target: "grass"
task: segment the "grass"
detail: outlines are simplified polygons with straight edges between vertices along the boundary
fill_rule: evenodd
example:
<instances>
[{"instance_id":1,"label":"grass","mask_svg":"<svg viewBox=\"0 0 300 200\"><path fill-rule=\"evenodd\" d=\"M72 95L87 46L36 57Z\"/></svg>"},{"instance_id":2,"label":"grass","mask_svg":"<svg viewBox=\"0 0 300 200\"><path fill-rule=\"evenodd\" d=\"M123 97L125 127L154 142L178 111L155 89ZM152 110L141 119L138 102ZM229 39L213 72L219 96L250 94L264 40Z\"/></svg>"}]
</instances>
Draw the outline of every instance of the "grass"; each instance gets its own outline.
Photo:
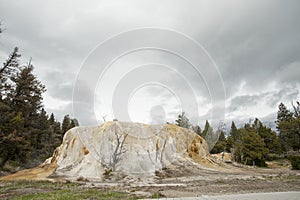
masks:
<instances>
[{"instance_id":1,"label":"grass","mask_svg":"<svg viewBox=\"0 0 300 200\"><path fill-rule=\"evenodd\" d=\"M106 189L89 188L85 187L81 184L69 182L68 183L58 182L53 183L48 181L15 181L11 182L0 182L0 199L29 200L51 200L78 199L135 199L137 198L130 195L122 192L113 191Z\"/></svg>"},{"instance_id":2,"label":"grass","mask_svg":"<svg viewBox=\"0 0 300 200\"><path fill-rule=\"evenodd\" d=\"M24 195L13 198L11 199L18 200L42 200L46 199L51 200L65 200L71 199L75 200L88 199L123 199L128 198L125 193L111 192L102 192L98 190L94 189L89 189L85 190L78 191L68 190L59 190L48 192L33 194Z\"/></svg>"},{"instance_id":3,"label":"grass","mask_svg":"<svg viewBox=\"0 0 300 200\"><path fill-rule=\"evenodd\" d=\"M160 198L165 196L161 195L161 194L162 193L156 192L155 193L154 192L150 198Z\"/></svg>"}]
</instances>

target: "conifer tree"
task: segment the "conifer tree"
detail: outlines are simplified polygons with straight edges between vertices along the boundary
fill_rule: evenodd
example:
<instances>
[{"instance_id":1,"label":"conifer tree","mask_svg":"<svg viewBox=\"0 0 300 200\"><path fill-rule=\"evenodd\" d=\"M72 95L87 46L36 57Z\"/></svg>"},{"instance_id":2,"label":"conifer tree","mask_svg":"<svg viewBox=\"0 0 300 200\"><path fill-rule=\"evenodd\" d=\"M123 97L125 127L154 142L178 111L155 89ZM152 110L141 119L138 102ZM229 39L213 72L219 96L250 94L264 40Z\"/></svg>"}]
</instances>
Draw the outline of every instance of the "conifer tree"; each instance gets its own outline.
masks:
<instances>
[{"instance_id":1,"label":"conifer tree","mask_svg":"<svg viewBox=\"0 0 300 200\"><path fill-rule=\"evenodd\" d=\"M49 124L52 125L55 123L55 118L53 113L52 112L49 118Z\"/></svg>"},{"instance_id":2,"label":"conifer tree","mask_svg":"<svg viewBox=\"0 0 300 200\"><path fill-rule=\"evenodd\" d=\"M12 53L10 54L8 59L4 62L2 67L0 69L0 100L4 99L2 98L7 98L7 92L13 87L11 82L9 82L10 79L17 76L16 75L16 74L19 70L19 58L22 56L19 54L19 50L18 47L15 47Z\"/></svg>"},{"instance_id":3,"label":"conifer tree","mask_svg":"<svg viewBox=\"0 0 300 200\"><path fill-rule=\"evenodd\" d=\"M71 123L71 119L70 119L69 115L65 115L63 119L62 126L62 131L64 135L70 128Z\"/></svg>"},{"instance_id":4,"label":"conifer tree","mask_svg":"<svg viewBox=\"0 0 300 200\"><path fill-rule=\"evenodd\" d=\"M286 106L282 103L280 103L278 108L276 124L277 124L277 128L279 132L279 138L281 146L283 151L295 150L299 150L300 148L300 121L300 117L297 117L297 108L293 106L295 113L292 112L288 110Z\"/></svg>"},{"instance_id":5,"label":"conifer tree","mask_svg":"<svg viewBox=\"0 0 300 200\"><path fill-rule=\"evenodd\" d=\"M32 72L34 68L29 62L29 65L23 68L20 73L18 73L17 77L13 77L12 79L15 84L15 89L11 93L12 104L12 108L16 111L21 112L24 119L25 127L30 127L34 121L37 117L39 112L43 106L42 103L43 98L42 93L46 91L44 86L36 77Z\"/></svg>"},{"instance_id":6,"label":"conifer tree","mask_svg":"<svg viewBox=\"0 0 300 200\"><path fill-rule=\"evenodd\" d=\"M222 130L221 132L218 139L217 143L216 143L211 151L212 154L220 153L225 151L227 142L225 135L225 134Z\"/></svg>"},{"instance_id":7,"label":"conifer tree","mask_svg":"<svg viewBox=\"0 0 300 200\"><path fill-rule=\"evenodd\" d=\"M281 153L281 146L279 142L279 140L275 132L268 128L264 125L262 123L259 119L256 118L252 126L257 134L261 137L266 145L267 148L269 149L270 153Z\"/></svg>"},{"instance_id":8,"label":"conifer tree","mask_svg":"<svg viewBox=\"0 0 300 200\"><path fill-rule=\"evenodd\" d=\"M202 130L201 132L201 127L198 125L194 126L192 126L193 131L199 135L201 136Z\"/></svg>"},{"instance_id":9,"label":"conifer tree","mask_svg":"<svg viewBox=\"0 0 300 200\"><path fill-rule=\"evenodd\" d=\"M175 120L175 124L178 126L185 128L190 128L191 126L190 122L189 121L189 120L185 114L185 112L182 112L182 113L178 115L178 119Z\"/></svg>"},{"instance_id":10,"label":"conifer tree","mask_svg":"<svg viewBox=\"0 0 300 200\"><path fill-rule=\"evenodd\" d=\"M210 127L209 121L208 123L208 120L206 120L204 129L201 135L203 138L207 138L206 137L208 133L208 132L212 131L209 129L213 129Z\"/></svg>"}]
</instances>

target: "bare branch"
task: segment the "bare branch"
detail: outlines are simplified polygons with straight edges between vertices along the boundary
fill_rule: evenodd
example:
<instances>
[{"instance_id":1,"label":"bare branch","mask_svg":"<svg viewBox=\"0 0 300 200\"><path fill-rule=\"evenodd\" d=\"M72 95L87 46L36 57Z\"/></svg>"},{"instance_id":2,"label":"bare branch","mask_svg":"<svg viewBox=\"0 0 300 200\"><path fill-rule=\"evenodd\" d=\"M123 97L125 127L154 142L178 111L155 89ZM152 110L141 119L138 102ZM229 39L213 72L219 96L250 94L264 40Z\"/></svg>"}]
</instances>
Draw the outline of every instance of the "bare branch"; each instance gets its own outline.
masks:
<instances>
[{"instance_id":1,"label":"bare branch","mask_svg":"<svg viewBox=\"0 0 300 200\"><path fill-rule=\"evenodd\" d=\"M114 171L117 164L118 164L122 157L122 153L123 155L126 151L125 146L124 148L125 141L128 135L129 134L118 134L116 129L115 127L115 132L116 140L117 144L111 158L110 157L109 168L110 168Z\"/></svg>"}]
</instances>

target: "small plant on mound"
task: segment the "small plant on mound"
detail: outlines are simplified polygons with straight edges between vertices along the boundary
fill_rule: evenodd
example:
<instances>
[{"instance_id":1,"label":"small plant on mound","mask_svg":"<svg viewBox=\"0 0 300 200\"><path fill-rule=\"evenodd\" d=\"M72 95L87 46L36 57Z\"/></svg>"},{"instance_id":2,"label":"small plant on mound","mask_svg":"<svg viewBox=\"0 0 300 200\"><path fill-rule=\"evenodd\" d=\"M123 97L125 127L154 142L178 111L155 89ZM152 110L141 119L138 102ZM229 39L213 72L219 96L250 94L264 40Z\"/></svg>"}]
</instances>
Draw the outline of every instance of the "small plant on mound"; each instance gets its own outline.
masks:
<instances>
[{"instance_id":1,"label":"small plant on mound","mask_svg":"<svg viewBox=\"0 0 300 200\"><path fill-rule=\"evenodd\" d=\"M166 196L164 195L159 192L156 192L152 194L151 198L156 198L154 199L164 197Z\"/></svg>"},{"instance_id":2,"label":"small plant on mound","mask_svg":"<svg viewBox=\"0 0 300 200\"><path fill-rule=\"evenodd\" d=\"M81 176L79 177L75 180L80 181L88 182L89 180L88 179L83 177L84 176Z\"/></svg>"},{"instance_id":3,"label":"small plant on mound","mask_svg":"<svg viewBox=\"0 0 300 200\"><path fill-rule=\"evenodd\" d=\"M109 178L112 174L113 171L110 167L109 169L105 169L105 172L103 174L105 179Z\"/></svg>"}]
</instances>

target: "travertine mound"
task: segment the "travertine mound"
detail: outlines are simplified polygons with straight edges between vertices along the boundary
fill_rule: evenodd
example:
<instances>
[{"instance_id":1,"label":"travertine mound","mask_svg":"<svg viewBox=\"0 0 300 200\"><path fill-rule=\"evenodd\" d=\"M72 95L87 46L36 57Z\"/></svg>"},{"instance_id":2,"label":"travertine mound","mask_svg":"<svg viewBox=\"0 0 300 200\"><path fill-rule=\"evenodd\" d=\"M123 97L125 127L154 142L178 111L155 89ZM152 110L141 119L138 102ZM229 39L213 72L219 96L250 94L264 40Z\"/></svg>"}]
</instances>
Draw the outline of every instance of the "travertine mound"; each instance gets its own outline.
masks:
<instances>
[{"instance_id":1,"label":"travertine mound","mask_svg":"<svg viewBox=\"0 0 300 200\"><path fill-rule=\"evenodd\" d=\"M188 160L196 163L206 159L209 154L207 144L204 139L190 130L182 128L172 124L158 125L148 125L139 123L125 122L108 122L96 127L76 127L68 131L65 135L61 146L56 149L52 157L46 160L42 167L47 165L56 166L54 174L59 176L95 178L102 179L105 174L111 171L116 172L121 172L127 174L143 174L154 175L155 172Z\"/></svg>"}]
</instances>

